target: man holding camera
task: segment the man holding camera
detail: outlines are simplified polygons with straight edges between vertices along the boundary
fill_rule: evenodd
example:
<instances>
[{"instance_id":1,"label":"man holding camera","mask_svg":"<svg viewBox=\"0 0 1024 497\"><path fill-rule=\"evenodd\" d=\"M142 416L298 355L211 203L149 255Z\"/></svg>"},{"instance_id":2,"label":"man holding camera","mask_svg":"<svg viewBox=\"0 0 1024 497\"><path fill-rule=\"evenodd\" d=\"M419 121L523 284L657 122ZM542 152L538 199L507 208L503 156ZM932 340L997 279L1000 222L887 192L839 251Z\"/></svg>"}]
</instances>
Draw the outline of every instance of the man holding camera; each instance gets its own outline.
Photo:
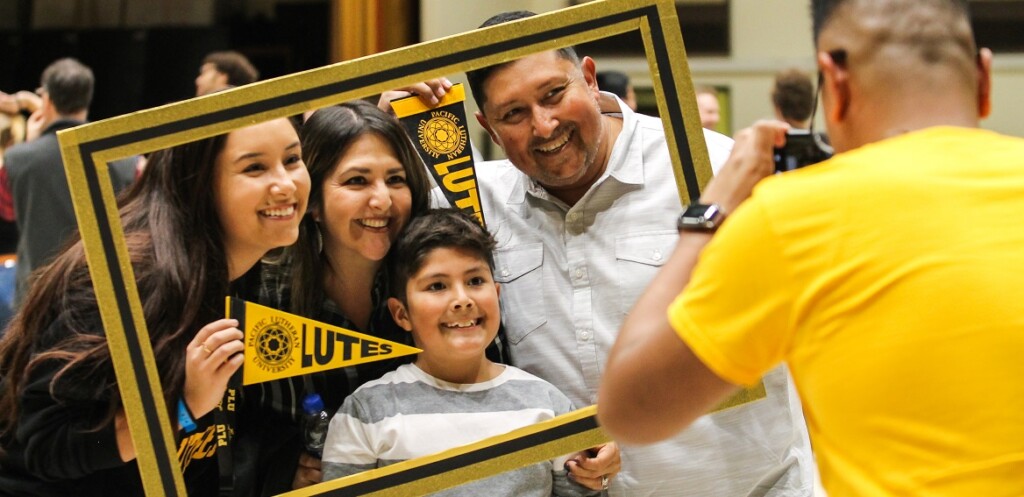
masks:
<instances>
[{"instance_id":1,"label":"man holding camera","mask_svg":"<svg viewBox=\"0 0 1024 497\"><path fill-rule=\"evenodd\" d=\"M737 135L731 158L702 194L701 203L717 204L725 214L699 231L684 231L674 253L627 318L607 364L600 392L599 421L621 443L648 443L672 436L741 385L751 383L780 362L788 362L801 395L823 481L830 495L1024 495L1024 364L1019 359L1024 346L1024 229L1024 141L978 129L979 119L989 114L991 51L975 48L965 0L813 0L817 62L822 73L825 122L838 155L823 163L766 179L773 170L772 149L785 141L785 124L761 122Z\"/></svg>"}]
</instances>

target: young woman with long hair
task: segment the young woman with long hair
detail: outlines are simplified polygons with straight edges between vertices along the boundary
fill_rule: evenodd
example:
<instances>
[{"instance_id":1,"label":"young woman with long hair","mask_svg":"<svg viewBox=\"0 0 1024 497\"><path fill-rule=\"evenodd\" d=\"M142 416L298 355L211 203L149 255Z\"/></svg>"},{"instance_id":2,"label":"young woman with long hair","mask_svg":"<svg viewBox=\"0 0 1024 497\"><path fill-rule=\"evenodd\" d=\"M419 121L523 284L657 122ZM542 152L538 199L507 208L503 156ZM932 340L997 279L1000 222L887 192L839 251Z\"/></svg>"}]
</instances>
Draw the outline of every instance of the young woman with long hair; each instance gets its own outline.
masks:
<instances>
[{"instance_id":1,"label":"young woman with long hair","mask_svg":"<svg viewBox=\"0 0 1024 497\"><path fill-rule=\"evenodd\" d=\"M288 119L277 119L156 153L142 176L121 202L120 215L165 398L165 406L175 421L183 408L195 422L179 427L179 456L190 495L217 495L216 443L209 443L216 431L213 412L226 391L228 380L241 365L242 337L236 321L223 319L224 296L242 291L239 284L269 250L295 242L311 185L296 131ZM135 455L81 241L77 242L37 273L25 302L0 343L0 495L143 495Z\"/></svg>"}]
</instances>

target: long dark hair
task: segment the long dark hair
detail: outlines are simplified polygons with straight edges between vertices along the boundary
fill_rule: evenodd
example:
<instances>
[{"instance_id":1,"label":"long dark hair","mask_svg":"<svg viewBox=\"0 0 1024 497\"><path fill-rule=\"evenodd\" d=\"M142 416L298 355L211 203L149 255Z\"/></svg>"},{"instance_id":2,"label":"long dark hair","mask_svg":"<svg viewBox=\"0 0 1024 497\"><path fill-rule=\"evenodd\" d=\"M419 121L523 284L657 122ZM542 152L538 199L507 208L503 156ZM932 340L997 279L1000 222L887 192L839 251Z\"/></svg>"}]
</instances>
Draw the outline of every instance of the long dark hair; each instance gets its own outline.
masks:
<instances>
[{"instance_id":1,"label":"long dark hair","mask_svg":"<svg viewBox=\"0 0 1024 497\"><path fill-rule=\"evenodd\" d=\"M153 153L142 176L121 199L119 211L142 305L168 409L182 393L185 374L185 348L199 328L216 318L228 286L227 264L213 190L217 158L224 147L226 134ZM46 362L57 361L60 367L50 384L51 394L59 400L64 394L110 398L109 412L97 429L111 422L121 401L81 241L75 242L49 265L37 271L25 301L0 343L0 375L4 385L0 390L0 438L9 434L17 427L18 399L32 371Z\"/></svg>"},{"instance_id":2,"label":"long dark hair","mask_svg":"<svg viewBox=\"0 0 1024 497\"><path fill-rule=\"evenodd\" d=\"M316 223L311 213L323 207L323 188L325 179L329 177L351 145L364 135L375 134L387 142L403 166L412 198L411 219L427 211L429 207L430 185L425 168L403 128L397 120L366 101L359 100L317 110L302 127L301 138L304 159L312 179L308 212L301 222L298 242L286 250L284 261L289 271L290 311L310 317L319 311L325 298L322 282L327 263L321 254Z\"/></svg>"}]
</instances>

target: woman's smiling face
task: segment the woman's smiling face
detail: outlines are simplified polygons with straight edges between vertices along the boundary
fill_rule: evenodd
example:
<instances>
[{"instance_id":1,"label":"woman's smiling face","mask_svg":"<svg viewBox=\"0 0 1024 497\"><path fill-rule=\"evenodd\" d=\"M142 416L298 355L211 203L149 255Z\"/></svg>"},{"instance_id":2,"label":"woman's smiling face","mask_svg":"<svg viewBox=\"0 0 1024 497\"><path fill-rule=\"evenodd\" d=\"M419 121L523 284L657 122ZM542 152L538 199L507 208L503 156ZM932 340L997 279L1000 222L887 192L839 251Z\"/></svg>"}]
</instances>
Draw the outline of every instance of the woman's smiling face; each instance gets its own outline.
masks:
<instances>
[{"instance_id":1,"label":"woman's smiling face","mask_svg":"<svg viewBox=\"0 0 1024 497\"><path fill-rule=\"evenodd\" d=\"M325 180L323 186L323 207L314 213L314 219L319 223L323 233L324 252L346 256L355 255L373 261L381 261L409 219L412 205L412 194L407 182L405 169L392 148L385 139L374 133L366 133L354 141Z\"/></svg>"},{"instance_id":2,"label":"woman's smiling face","mask_svg":"<svg viewBox=\"0 0 1024 497\"><path fill-rule=\"evenodd\" d=\"M298 225L306 209L310 188L310 177L301 156L301 149L296 131L287 119L277 119L233 131L226 138L224 148L218 156L214 181L214 196L218 215L223 231L223 244L231 272L245 271L269 250L294 243L298 236Z\"/></svg>"}]
</instances>

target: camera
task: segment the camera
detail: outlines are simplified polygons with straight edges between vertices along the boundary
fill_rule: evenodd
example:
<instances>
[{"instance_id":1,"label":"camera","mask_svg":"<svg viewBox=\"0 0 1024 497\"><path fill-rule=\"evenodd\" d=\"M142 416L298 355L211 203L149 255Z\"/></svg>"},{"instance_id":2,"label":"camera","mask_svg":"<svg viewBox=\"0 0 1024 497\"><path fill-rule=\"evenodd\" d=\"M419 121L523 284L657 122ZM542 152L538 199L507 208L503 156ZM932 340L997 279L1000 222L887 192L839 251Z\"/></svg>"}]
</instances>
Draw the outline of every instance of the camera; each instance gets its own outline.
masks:
<instances>
[{"instance_id":1,"label":"camera","mask_svg":"<svg viewBox=\"0 0 1024 497\"><path fill-rule=\"evenodd\" d=\"M775 172L784 172L797 169L823 161L832 157L834 152L831 146L818 134L805 130L789 130L786 134L786 141L783 147L774 149Z\"/></svg>"}]
</instances>

